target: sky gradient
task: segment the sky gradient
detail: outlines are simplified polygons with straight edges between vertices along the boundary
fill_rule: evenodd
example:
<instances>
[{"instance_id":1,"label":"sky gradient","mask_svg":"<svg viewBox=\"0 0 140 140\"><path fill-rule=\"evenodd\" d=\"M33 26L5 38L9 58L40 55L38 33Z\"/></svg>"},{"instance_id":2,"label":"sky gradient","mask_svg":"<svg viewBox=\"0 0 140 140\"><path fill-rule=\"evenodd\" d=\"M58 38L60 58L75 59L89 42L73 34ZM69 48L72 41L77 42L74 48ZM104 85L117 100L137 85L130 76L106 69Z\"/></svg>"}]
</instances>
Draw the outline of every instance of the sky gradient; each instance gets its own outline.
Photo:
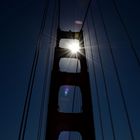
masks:
<instances>
[{"instance_id":1,"label":"sky gradient","mask_svg":"<svg viewBox=\"0 0 140 140\"><path fill-rule=\"evenodd\" d=\"M1 30L0 39L0 125L0 140L17 140L25 96L27 88L34 53L37 41L41 23L43 11L45 4L45 0L26 0L22 1L14 0L12 1L8 0L2 2L0 6L0 32ZM140 113L139 109L140 105L140 69L130 48L130 45L127 37L112 4L112 0L108 0L106 1L100 0L106 25L109 32L109 36L112 44L116 62L118 67L120 77L131 121L134 132L135 140L140 140L140 120L139 122ZM28 121L25 140L35 140L37 135L42 90L46 64L50 74L50 71L53 55L48 56L47 54L53 54L53 49L55 42L55 35L51 33L51 24L55 25L54 20L52 23L54 3L54 0L52 0L49 9L46 26L42 40L41 46L42 44L35 80ZM130 140L129 132L126 120L123 106L112 62L103 26L97 5L97 0L92 2L95 4L93 11L95 18L95 22L97 29L97 33L101 49L101 53L103 60L104 67L112 108L115 129L117 140L123 140L125 139ZM95 32L93 28L90 13L84 28L84 33L85 45L87 49L87 54L91 83L95 123L97 140L101 140L99 123L99 118L95 85L93 73L93 64L91 58L91 53L90 48L93 48L94 59L100 96L104 130L105 136L105 140L112 140L112 136L109 119L104 86L99 57L97 47L97 43L95 39ZM139 39L140 27L139 29L140 21L140 15L139 2L136 0L118 0L117 3L122 16L133 41L134 46L140 58L140 44ZM61 7L61 28L65 30L79 30L80 26L74 24L75 20L83 20L84 15L87 4L86 0L66 0L62 0ZM89 41L89 37L88 26L90 31L91 44ZM46 104L47 106L48 92L46 92ZM48 89L48 83L47 81L47 91Z\"/></svg>"}]
</instances>

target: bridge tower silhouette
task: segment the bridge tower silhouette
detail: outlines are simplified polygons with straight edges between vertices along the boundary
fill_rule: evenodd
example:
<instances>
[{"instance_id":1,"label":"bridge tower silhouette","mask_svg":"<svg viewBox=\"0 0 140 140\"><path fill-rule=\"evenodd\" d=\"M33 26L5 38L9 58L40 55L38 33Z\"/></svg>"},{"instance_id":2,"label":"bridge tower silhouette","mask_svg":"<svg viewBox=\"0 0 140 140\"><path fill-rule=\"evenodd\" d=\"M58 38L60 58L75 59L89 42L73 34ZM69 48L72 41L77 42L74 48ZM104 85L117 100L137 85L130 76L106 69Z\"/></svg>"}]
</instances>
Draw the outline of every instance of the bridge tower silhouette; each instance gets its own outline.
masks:
<instances>
[{"instance_id":1,"label":"bridge tower silhouette","mask_svg":"<svg viewBox=\"0 0 140 140\"><path fill-rule=\"evenodd\" d=\"M119 130L122 125L121 119L119 122L115 114L123 114L121 116L126 119L126 126L121 128L127 128L124 132L126 136L125 137L130 137L131 140L135 140L135 136L132 119L129 113L129 107L126 96L125 91L127 91L123 85L123 77L121 77L122 71L117 58L116 52L123 53L118 49L115 53L114 47L113 38L109 32L110 31L106 22L105 18L107 18L103 13L103 8L99 0L96 3L97 8L94 8L95 4L90 0L88 2L87 8L85 11L85 15L83 19L80 24L81 28L80 32L64 31L60 29L60 0L48 2L47 3L44 10L34 55L26 94L21 119L18 137L18 140L24 140L26 135L26 130L28 122L28 118L30 113L30 108L32 99L36 76L38 66L41 54L41 50L43 45L44 35L50 35L46 38L45 43L48 42L46 46L48 45L46 58L45 75L43 78L44 79L41 100L41 105L39 117L39 124L37 136L37 140L40 140L43 133L42 134L42 130L45 129L45 140L60 140L60 136L61 132L79 132L81 135L83 140L95 140L94 122L98 121L96 125L100 124L101 132L97 133L96 137L101 136L103 140L107 137L117 140L121 135L121 130L117 131L117 127ZM78 86L81 92L82 102L81 112L76 112L74 111L70 112L60 111L59 100L60 91L61 87L66 85L74 87L74 89ZM138 53L135 48L133 41L130 34L118 8L117 3L113 0L112 2L117 20L121 23L118 28L118 35L121 33L122 29L126 37L129 48L132 52L135 59L139 69L140 67L140 61ZM99 121L93 118L92 100L91 96L89 76L89 72L87 67L87 63L84 42L84 38L86 44L89 43L88 52L90 51L91 60L90 75L94 77L92 77L91 83L95 88L95 101L97 98L97 108L99 117ZM80 63L80 71L73 73L74 72L61 71L60 64L61 59L66 58L72 58L78 60L77 65L77 69ZM63 39L69 39L73 40L75 39L79 40L80 44L80 51L76 54L71 55L67 54L68 48L61 47L60 41ZM93 56L93 52L97 52L97 60L99 67L99 71L97 74L95 63ZM105 68L106 64L111 64L112 78L110 78L110 71L109 75ZM101 32L98 27L103 26L102 29L105 39L105 43L102 48L102 43L104 43L104 40L102 40ZM51 61L52 59L51 53L54 53L54 58L53 67L50 74ZM115 104L115 106L111 100L117 97L120 105ZM107 53L105 57L102 52L102 49L107 49ZM56 45L55 50L53 50L54 38L56 38ZM125 55L128 60L132 60L129 57L129 50ZM104 116L108 114L108 122L105 122ZM104 105L101 99L104 99L106 103L106 107L104 109ZM102 24L99 26L97 26L98 18ZM112 108L122 105L121 111L117 108ZM112 94L113 89L118 95ZM51 90L46 90L49 84ZM48 101L48 92L49 94L49 103L45 101ZM105 131L107 125L109 130ZM101 77L102 82L98 83ZM46 125L43 128L44 120ZM99 88L103 88L103 90L99 91ZM96 9L99 14L95 15L96 13ZM76 95L75 90L74 90L73 94ZM112 61L107 62L110 58ZM57 29L57 37L55 35ZM121 136L124 140L124 135ZM109 83L111 79L112 84ZM117 122L121 124L116 125ZM102 59L107 58L105 61ZM114 31L113 27L111 31ZM122 40L120 37L120 43ZM104 48L105 45L108 48ZM101 95L100 92L104 92ZM99 97L103 95L103 98ZM47 117L47 123L45 122ZM108 131L108 134L104 134ZM115 27L117 27L115 22ZM94 50L95 45L96 49ZM96 101L95 104L96 107ZM44 134L43 137L44 140Z\"/></svg>"},{"instance_id":2,"label":"bridge tower silhouette","mask_svg":"<svg viewBox=\"0 0 140 140\"><path fill-rule=\"evenodd\" d=\"M82 137L83 140L95 140L94 124L93 119L92 106L91 95L89 79L89 76L85 54L85 50L83 38L83 32L82 30L79 32L63 31L58 28L57 33L57 40L54 55L54 59L52 73L51 77L50 92L48 110L47 130L46 135L46 139L49 140L58 140L59 136L62 131L75 131L80 133ZM79 113L71 113L59 112L58 104L59 90L61 85L68 85L77 86L80 88L82 96L82 111ZM74 55L72 55L72 57L77 59L80 61L81 69L79 73L63 72L60 71L59 63L61 58L69 58L70 56L66 53L64 53L68 50L65 48L61 48L60 43L61 38L62 39L75 39L79 40L80 44L80 52Z\"/></svg>"}]
</instances>

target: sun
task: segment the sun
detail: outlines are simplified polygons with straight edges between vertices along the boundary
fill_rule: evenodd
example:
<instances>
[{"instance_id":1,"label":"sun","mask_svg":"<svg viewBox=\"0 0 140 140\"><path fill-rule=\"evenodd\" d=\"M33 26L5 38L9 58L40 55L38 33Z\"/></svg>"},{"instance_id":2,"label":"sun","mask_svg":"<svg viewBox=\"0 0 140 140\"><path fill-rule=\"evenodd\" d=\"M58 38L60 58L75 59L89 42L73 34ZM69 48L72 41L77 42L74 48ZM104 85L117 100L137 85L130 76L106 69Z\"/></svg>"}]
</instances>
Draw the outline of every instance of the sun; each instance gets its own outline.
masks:
<instances>
[{"instance_id":1,"label":"sun","mask_svg":"<svg viewBox=\"0 0 140 140\"><path fill-rule=\"evenodd\" d=\"M75 40L71 40L73 41L70 41L67 48L70 50L72 54L75 54L79 52L80 50L80 46L79 41Z\"/></svg>"}]
</instances>

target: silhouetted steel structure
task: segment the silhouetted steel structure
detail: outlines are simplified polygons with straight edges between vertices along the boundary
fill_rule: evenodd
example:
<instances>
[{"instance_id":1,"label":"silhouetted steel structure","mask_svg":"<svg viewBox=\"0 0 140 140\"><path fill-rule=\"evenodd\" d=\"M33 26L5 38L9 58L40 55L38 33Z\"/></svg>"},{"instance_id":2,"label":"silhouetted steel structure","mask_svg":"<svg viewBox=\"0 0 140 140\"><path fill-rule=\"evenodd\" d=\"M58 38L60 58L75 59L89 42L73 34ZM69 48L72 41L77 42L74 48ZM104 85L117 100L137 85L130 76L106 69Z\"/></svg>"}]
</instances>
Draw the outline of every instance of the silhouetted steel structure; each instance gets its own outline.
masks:
<instances>
[{"instance_id":1,"label":"silhouetted steel structure","mask_svg":"<svg viewBox=\"0 0 140 140\"><path fill-rule=\"evenodd\" d=\"M82 137L83 140L95 140L95 136L93 119L92 106L91 95L89 79L89 74L87 68L87 64L85 55L85 51L83 37L83 31L78 32L64 31L58 29L57 34L57 41L55 49L54 60L52 73L51 78L50 92L48 110L47 130L46 135L46 140L58 140L59 136L62 131L75 131L80 133ZM82 96L82 111L79 113L69 113L59 112L58 105L59 92L60 86L62 86L65 85L77 86L80 88ZM79 59L81 67L80 73L75 73L61 72L59 67L59 63L61 58L69 58L70 56L66 53L67 49L63 48L62 49L59 45L61 39L78 39L80 43L81 48L80 51L81 52L71 56L71 57Z\"/></svg>"}]
</instances>

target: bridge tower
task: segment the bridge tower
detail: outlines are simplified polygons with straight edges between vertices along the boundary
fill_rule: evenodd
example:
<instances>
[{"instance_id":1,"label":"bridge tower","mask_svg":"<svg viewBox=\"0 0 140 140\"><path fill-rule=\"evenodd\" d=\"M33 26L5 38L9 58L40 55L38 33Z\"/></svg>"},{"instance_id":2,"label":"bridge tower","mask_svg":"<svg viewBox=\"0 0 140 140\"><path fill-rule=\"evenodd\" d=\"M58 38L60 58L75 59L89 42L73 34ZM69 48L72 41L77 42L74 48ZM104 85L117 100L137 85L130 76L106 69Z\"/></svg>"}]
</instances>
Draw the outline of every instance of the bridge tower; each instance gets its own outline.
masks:
<instances>
[{"instance_id":1,"label":"bridge tower","mask_svg":"<svg viewBox=\"0 0 140 140\"><path fill-rule=\"evenodd\" d=\"M91 94L90 87L89 76L85 54L85 50L83 38L83 31L78 32L64 31L60 30L62 29L58 29L57 32L57 40L54 55L53 70L52 68L51 78L50 91L48 109L47 127L46 134L46 140L58 140L59 136L62 131L75 131L80 133L82 137L82 140L95 140L94 124L93 119L92 107ZM81 91L82 101L82 111L79 113L69 113L59 112L58 104L59 90L61 85L66 85L77 86L79 87ZM80 62L81 69L79 73L64 72L60 71L59 63L61 58L67 58L71 57L64 53L68 50L65 48L61 48L60 45L60 40L63 39L77 39L79 40L81 49L80 48L81 53L78 52L77 54L72 56L73 58L77 58Z\"/></svg>"}]
</instances>

